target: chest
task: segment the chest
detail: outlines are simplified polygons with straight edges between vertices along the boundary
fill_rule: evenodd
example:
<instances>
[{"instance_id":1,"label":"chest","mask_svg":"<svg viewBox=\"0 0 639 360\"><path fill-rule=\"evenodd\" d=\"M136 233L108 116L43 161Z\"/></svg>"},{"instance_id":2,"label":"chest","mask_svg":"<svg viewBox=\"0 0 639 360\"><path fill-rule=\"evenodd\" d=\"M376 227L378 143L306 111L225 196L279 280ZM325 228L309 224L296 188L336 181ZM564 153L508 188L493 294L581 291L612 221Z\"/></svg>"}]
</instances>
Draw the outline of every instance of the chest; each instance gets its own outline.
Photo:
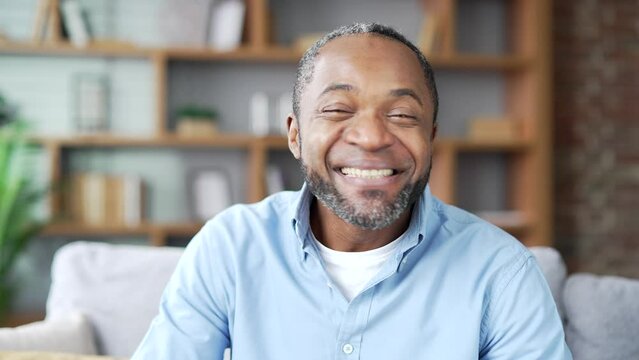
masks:
<instances>
[{"instance_id":1,"label":"chest","mask_svg":"<svg viewBox=\"0 0 639 360\"><path fill-rule=\"evenodd\" d=\"M331 282L320 262L303 264L294 268L264 262L264 271L251 273L256 275L239 283L236 292L236 306L231 317L231 342L234 349L234 359L363 359L367 360L386 359L477 358L484 297L483 290L463 273L452 268L444 272L434 272L425 265L418 263L410 264L382 278L373 280L365 290L349 302Z\"/></svg>"}]
</instances>

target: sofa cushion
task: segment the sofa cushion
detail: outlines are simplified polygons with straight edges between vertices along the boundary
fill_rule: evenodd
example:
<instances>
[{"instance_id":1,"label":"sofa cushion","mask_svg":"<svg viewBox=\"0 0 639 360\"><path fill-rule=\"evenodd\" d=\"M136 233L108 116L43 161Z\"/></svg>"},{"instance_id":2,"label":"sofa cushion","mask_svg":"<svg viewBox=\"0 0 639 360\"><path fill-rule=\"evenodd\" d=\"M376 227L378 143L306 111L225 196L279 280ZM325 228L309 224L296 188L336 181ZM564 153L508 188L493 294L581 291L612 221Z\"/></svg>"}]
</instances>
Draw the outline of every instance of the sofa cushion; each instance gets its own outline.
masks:
<instances>
[{"instance_id":1,"label":"sofa cushion","mask_svg":"<svg viewBox=\"0 0 639 360\"><path fill-rule=\"evenodd\" d=\"M597 360L601 359L614 360L639 359L639 291L639 280L608 276L599 276L588 274L576 274L569 277L566 283L564 291L564 300L567 318L566 339L575 359L584 360Z\"/></svg>"},{"instance_id":2,"label":"sofa cushion","mask_svg":"<svg viewBox=\"0 0 639 360\"><path fill-rule=\"evenodd\" d=\"M158 309L161 295L184 249L179 248L121 245L84 242L73 242L59 249L55 254L52 267L52 283L47 303L47 318L79 310L87 316L94 328L98 353L113 356L130 357L142 339Z\"/></svg>"},{"instance_id":3,"label":"sofa cushion","mask_svg":"<svg viewBox=\"0 0 639 360\"><path fill-rule=\"evenodd\" d=\"M72 313L12 328L0 328L0 350L21 350L54 351L81 354L96 354L96 348L92 331L91 326L86 317L79 313Z\"/></svg>"},{"instance_id":4,"label":"sofa cushion","mask_svg":"<svg viewBox=\"0 0 639 360\"><path fill-rule=\"evenodd\" d=\"M535 257L550 288L553 297L557 306L558 311L562 319L565 319L565 313L562 295L563 290L566 277L566 266L559 252L552 247L533 247L529 248Z\"/></svg>"}]
</instances>

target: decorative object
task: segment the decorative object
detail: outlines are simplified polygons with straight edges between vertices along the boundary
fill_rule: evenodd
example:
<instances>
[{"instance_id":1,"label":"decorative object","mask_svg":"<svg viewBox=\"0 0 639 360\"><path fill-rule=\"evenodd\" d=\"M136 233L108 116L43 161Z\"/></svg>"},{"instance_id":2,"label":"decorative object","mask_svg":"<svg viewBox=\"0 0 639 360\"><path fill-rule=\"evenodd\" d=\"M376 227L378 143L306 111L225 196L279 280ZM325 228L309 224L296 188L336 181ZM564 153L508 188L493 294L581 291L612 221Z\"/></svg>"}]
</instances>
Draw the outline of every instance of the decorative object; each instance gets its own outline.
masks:
<instances>
[{"instance_id":1,"label":"decorative object","mask_svg":"<svg viewBox=\"0 0 639 360\"><path fill-rule=\"evenodd\" d=\"M105 75L99 74L89 74L79 73L74 76L73 80L74 112L73 110L76 128L80 133L91 133L108 131L109 125L109 92L108 79Z\"/></svg>"},{"instance_id":2,"label":"decorative object","mask_svg":"<svg viewBox=\"0 0 639 360\"><path fill-rule=\"evenodd\" d=\"M221 51L230 51L235 49L240 46L242 35L242 30L244 25L245 5L243 1L237 0L223 0L218 3L213 5L211 16L209 39L209 44L215 49Z\"/></svg>"},{"instance_id":3,"label":"decorative object","mask_svg":"<svg viewBox=\"0 0 639 360\"><path fill-rule=\"evenodd\" d=\"M67 32L70 40L73 45L77 47L86 47L89 43L91 39L87 18L83 8L77 0L64 0L61 5L62 20L63 25Z\"/></svg>"},{"instance_id":4,"label":"decorative object","mask_svg":"<svg viewBox=\"0 0 639 360\"><path fill-rule=\"evenodd\" d=\"M38 233L44 227L44 221L36 219L34 215L34 208L45 195L45 191L36 189L32 182L33 178L26 166L26 153L28 145L26 138L27 125L23 120L16 118L15 113L0 94L0 319L5 316L11 303L14 286L11 282L10 276L14 263L30 239Z\"/></svg>"},{"instance_id":5,"label":"decorative object","mask_svg":"<svg viewBox=\"0 0 639 360\"><path fill-rule=\"evenodd\" d=\"M187 105L177 110L176 114L177 120L176 131L178 135L191 137L210 136L216 135L217 129L218 114L216 110L211 108L195 105Z\"/></svg>"},{"instance_id":6,"label":"decorative object","mask_svg":"<svg viewBox=\"0 0 639 360\"><path fill-rule=\"evenodd\" d=\"M199 221L205 221L211 218L226 208L231 205L230 185L229 176L223 169L214 167L212 168L205 168L197 169L191 172L188 179L188 200L190 198L192 218Z\"/></svg>"},{"instance_id":7,"label":"decorative object","mask_svg":"<svg viewBox=\"0 0 639 360\"><path fill-rule=\"evenodd\" d=\"M292 92L285 92L278 95L270 94L261 91L253 94L250 99L250 127L251 133L257 136L265 136L271 134L286 135L288 131L286 123L286 118L292 111Z\"/></svg>"},{"instance_id":8,"label":"decorative object","mask_svg":"<svg viewBox=\"0 0 639 360\"><path fill-rule=\"evenodd\" d=\"M165 46L178 47L204 47L207 42L207 34L209 27L212 0L164 0L160 12L160 18L163 21L158 21L159 31L163 36L163 41Z\"/></svg>"},{"instance_id":9,"label":"decorative object","mask_svg":"<svg viewBox=\"0 0 639 360\"><path fill-rule=\"evenodd\" d=\"M256 92L251 96L250 103L250 110L251 132L257 136L264 136L268 134L270 130L269 119L269 99L267 94L263 92Z\"/></svg>"},{"instance_id":10,"label":"decorative object","mask_svg":"<svg viewBox=\"0 0 639 360\"><path fill-rule=\"evenodd\" d=\"M477 117L470 120L469 127L469 131L468 135L470 139L477 140L500 141L509 141L519 139L519 123L512 119L496 117Z\"/></svg>"}]
</instances>

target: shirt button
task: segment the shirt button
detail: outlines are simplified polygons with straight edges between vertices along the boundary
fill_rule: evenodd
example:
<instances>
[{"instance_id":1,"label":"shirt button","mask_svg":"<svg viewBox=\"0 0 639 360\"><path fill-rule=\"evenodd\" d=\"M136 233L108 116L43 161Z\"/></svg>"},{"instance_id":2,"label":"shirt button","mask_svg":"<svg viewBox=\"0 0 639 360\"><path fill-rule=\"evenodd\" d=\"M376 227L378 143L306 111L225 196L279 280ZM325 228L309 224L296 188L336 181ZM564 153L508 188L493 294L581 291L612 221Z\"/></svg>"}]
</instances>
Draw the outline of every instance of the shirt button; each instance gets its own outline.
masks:
<instances>
[{"instance_id":1,"label":"shirt button","mask_svg":"<svg viewBox=\"0 0 639 360\"><path fill-rule=\"evenodd\" d=\"M354 348L351 344L347 343L348 344L343 345L342 349L345 354L351 354L353 352Z\"/></svg>"}]
</instances>

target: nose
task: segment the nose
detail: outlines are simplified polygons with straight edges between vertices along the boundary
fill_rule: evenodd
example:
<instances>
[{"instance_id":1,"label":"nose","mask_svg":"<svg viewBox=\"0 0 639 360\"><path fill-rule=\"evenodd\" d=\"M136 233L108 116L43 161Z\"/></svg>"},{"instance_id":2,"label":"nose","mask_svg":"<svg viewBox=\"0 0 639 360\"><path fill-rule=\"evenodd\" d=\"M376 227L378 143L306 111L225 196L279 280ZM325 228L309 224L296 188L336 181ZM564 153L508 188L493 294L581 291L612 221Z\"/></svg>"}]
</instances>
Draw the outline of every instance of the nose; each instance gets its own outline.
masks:
<instances>
[{"instance_id":1,"label":"nose","mask_svg":"<svg viewBox=\"0 0 639 360\"><path fill-rule=\"evenodd\" d=\"M395 137L389 130L384 117L369 114L363 114L351 120L353 120L349 127L345 130L343 136L345 141L350 144L371 152L383 149L392 145L395 141Z\"/></svg>"}]
</instances>

